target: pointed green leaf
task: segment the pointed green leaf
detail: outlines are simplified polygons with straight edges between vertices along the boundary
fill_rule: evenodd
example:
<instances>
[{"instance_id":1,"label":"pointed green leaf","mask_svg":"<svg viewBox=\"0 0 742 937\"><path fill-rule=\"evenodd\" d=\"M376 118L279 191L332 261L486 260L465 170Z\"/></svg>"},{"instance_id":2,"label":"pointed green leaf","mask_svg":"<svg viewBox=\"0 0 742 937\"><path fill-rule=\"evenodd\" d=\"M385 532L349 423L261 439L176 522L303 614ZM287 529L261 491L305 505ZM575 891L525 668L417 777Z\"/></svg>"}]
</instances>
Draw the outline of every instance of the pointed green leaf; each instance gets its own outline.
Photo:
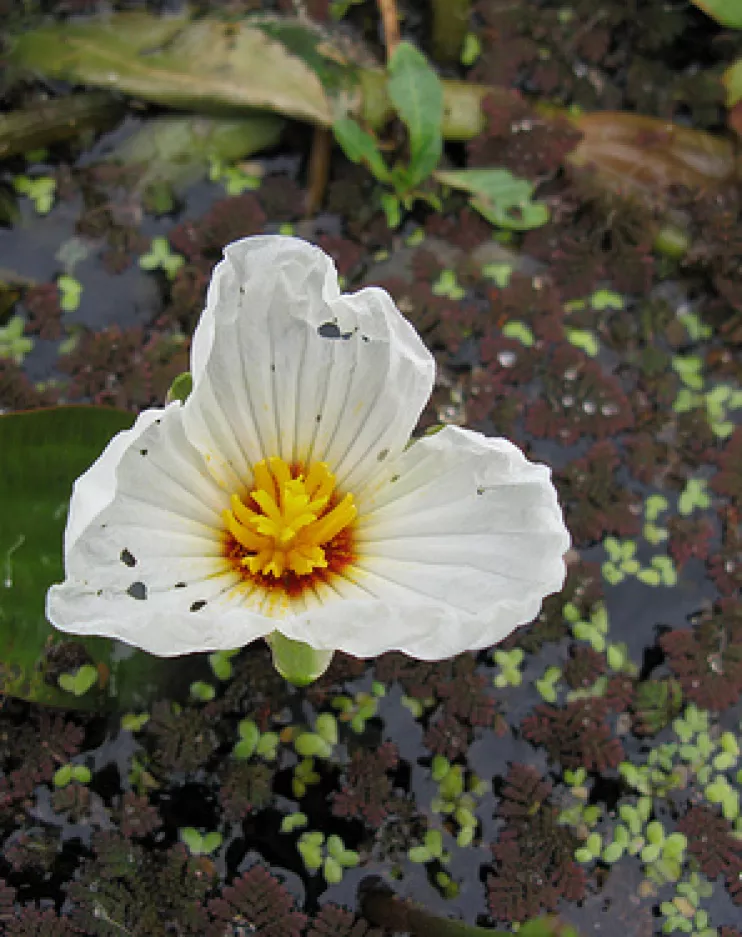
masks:
<instances>
[{"instance_id":1,"label":"pointed green leaf","mask_svg":"<svg viewBox=\"0 0 742 937\"><path fill-rule=\"evenodd\" d=\"M443 91L440 80L423 54L408 42L401 42L396 48L389 62L388 94L400 118L406 126L409 134L410 159L408 169L407 189L415 188L437 168L442 152Z\"/></svg>"},{"instance_id":2,"label":"pointed green leaf","mask_svg":"<svg viewBox=\"0 0 742 937\"><path fill-rule=\"evenodd\" d=\"M533 183L515 176L505 168L437 171L435 175L436 179L443 184L470 193L472 206L494 225L513 230L528 230L543 225L549 218L548 208L544 203L531 201L535 188Z\"/></svg>"},{"instance_id":3,"label":"pointed green leaf","mask_svg":"<svg viewBox=\"0 0 742 937\"><path fill-rule=\"evenodd\" d=\"M334 122L332 127L335 138L345 154L352 162L364 164L380 182L388 181L390 173L375 139L370 133L365 130L354 120L348 117L342 117Z\"/></svg>"}]
</instances>

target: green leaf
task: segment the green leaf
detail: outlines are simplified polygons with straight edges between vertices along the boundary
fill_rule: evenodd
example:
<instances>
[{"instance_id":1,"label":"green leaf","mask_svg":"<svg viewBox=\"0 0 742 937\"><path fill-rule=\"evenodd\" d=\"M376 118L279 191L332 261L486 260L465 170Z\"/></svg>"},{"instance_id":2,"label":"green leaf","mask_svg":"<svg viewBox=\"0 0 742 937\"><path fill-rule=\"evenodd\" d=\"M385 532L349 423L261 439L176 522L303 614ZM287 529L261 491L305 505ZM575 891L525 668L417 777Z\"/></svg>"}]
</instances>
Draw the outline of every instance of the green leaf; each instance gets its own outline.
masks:
<instances>
[{"instance_id":1,"label":"green leaf","mask_svg":"<svg viewBox=\"0 0 742 937\"><path fill-rule=\"evenodd\" d=\"M503 325L502 332L502 336L518 341L526 347L532 347L535 342L535 337L530 327L524 322L517 320L510 320Z\"/></svg>"},{"instance_id":2,"label":"green leaf","mask_svg":"<svg viewBox=\"0 0 742 937\"><path fill-rule=\"evenodd\" d=\"M400 42L391 57L388 68L389 73L388 88L389 96L399 116L408 129L410 152L408 188L412 189L428 178L438 165L442 151L443 91L441 82L423 54L409 42Z\"/></svg>"},{"instance_id":3,"label":"green leaf","mask_svg":"<svg viewBox=\"0 0 742 937\"><path fill-rule=\"evenodd\" d=\"M33 349L33 340L24 335L25 322L22 316L17 315L10 318L5 327L0 327L0 359L12 359L17 364L21 364L24 358Z\"/></svg>"},{"instance_id":4,"label":"green leaf","mask_svg":"<svg viewBox=\"0 0 742 937\"><path fill-rule=\"evenodd\" d=\"M417 846L415 847L411 847L408 851L408 857L411 862L418 864L422 864L428 862L433 858L428 848L424 846Z\"/></svg>"},{"instance_id":5,"label":"green leaf","mask_svg":"<svg viewBox=\"0 0 742 937\"><path fill-rule=\"evenodd\" d=\"M181 840L193 854L200 854L203 842L203 838L199 831L192 827L181 828L179 832Z\"/></svg>"},{"instance_id":6,"label":"green leaf","mask_svg":"<svg viewBox=\"0 0 742 937\"><path fill-rule=\"evenodd\" d=\"M742 3L738 0L691 0L692 3L723 26L731 28L742 29Z\"/></svg>"},{"instance_id":7,"label":"green leaf","mask_svg":"<svg viewBox=\"0 0 742 937\"><path fill-rule=\"evenodd\" d=\"M256 754L267 760L273 760L276 756L276 751L279 740L278 734L274 732L267 732L262 734L256 749Z\"/></svg>"},{"instance_id":8,"label":"green leaf","mask_svg":"<svg viewBox=\"0 0 742 937\"><path fill-rule=\"evenodd\" d=\"M342 881L343 875L343 870L341 865L336 859L329 855L324 861L323 872L325 879L328 884L338 884Z\"/></svg>"},{"instance_id":9,"label":"green leaf","mask_svg":"<svg viewBox=\"0 0 742 937\"><path fill-rule=\"evenodd\" d=\"M216 831L205 834L202 840L202 850L203 854L211 854L219 848L222 842L222 834Z\"/></svg>"},{"instance_id":10,"label":"green leaf","mask_svg":"<svg viewBox=\"0 0 742 937\"><path fill-rule=\"evenodd\" d=\"M335 139L349 160L365 165L379 181L384 182L389 181L390 173L373 135L362 128L356 121L349 117L342 117L335 121L332 126Z\"/></svg>"},{"instance_id":11,"label":"green leaf","mask_svg":"<svg viewBox=\"0 0 742 937\"><path fill-rule=\"evenodd\" d=\"M293 743L297 754L304 758L316 756L323 758L328 758L332 751L332 746L319 735L314 733L304 732L297 736Z\"/></svg>"},{"instance_id":12,"label":"green leaf","mask_svg":"<svg viewBox=\"0 0 742 937\"><path fill-rule=\"evenodd\" d=\"M190 687L190 694L193 699L203 702L208 702L214 699L216 692L212 684L204 681L194 681Z\"/></svg>"},{"instance_id":13,"label":"green leaf","mask_svg":"<svg viewBox=\"0 0 742 937\"><path fill-rule=\"evenodd\" d=\"M60 294L60 306L63 311L70 312L75 311L79 306L83 288L79 281L70 275L64 274L58 278L57 283Z\"/></svg>"},{"instance_id":14,"label":"green leaf","mask_svg":"<svg viewBox=\"0 0 742 937\"><path fill-rule=\"evenodd\" d=\"M70 783L72 779L72 765L68 764L61 767L56 771L53 777L53 783L55 787L60 788L64 787Z\"/></svg>"},{"instance_id":15,"label":"green leaf","mask_svg":"<svg viewBox=\"0 0 742 937\"><path fill-rule=\"evenodd\" d=\"M184 695L195 674L203 670L203 659L197 656L172 660L156 658L109 639L62 635L48 623L44 611L47 587L63 579L62 541L67 509L73 481L89 467L115 433L132 425L133 414L99 407L62 407L0 416L0 575L3 585L0 607L0 692L44 704L93 709L108 705L129 709L145 708L150 699L177 692ZM73 645L87 653L90 661L74 673L68 690L57 685L56 673L47 680L49 649L58 644ZM81 688L93 673L97 679L88 684L87 693Z\"/></svg>"},{"instance_id":16,"label":"green leaf","mask_svg":"<svg viewBox=\"0 0 742 937\"><path fill-rule=\"evenodd\" d=\"M58 683L61 688L77 697L84 695L90 688L94 686L98 679L98 672L95 667L85 664L78 669L75 673L64 673L59 676Z\"/></svg>"},{"instance_id":17,"label":"green leaf","mask_svg":"<svg viewBox=\"0 0 742 937\"><path fill-rule=\"evenodd\" d=\"M68 21L28 31L15 36L7 57L9 66L77 84L97 86L169 106L201 112L225 107L254 108L272 111L326 126L331 124L332 106L327 92L334 78L339 91L349 67L317 55L320 38L304 26L284 27L267 23L253 26L241 21L228 28L218 17L189 21L188 15L160 17L139 11L80 21Z\"/></svg>"},{"instance_id":18,"label":"green leaf","mask_svg":"<svg viewBox=\"0 0 742 937\"><path fill-rule=\"evenodd\" d=\"M297 812L284 816L284 817L281 823L280 832L285 833L290 833L297 829L301 829L307 825L308 819L306 815L302 812Z\"/></svg>"},{"instance_id":19,"label":"green leaf","mask_svg":"<svg viewBox=\"0 0 742 937\"><path fill-rule=\"evenodd\" d=\"M218 651L220 652L212 652L208 657L209 664L215 676L220 680L224 681L229 680L232 675L233 669L230 658L233 652Z\"/></svg>"},{"instance_id":20,"label":"green leaf","mask_svg":"<svg viewBox=\"0 0 742 937\"><path fill-rule=\"evenodd\" d=\"M594 333L588 330L584 330L571 328L565 328L565 333L568 340L576 347L582 350L591 357L597 356L599 349L599 343Z\"/></svg>"},{"instance_id":21,"label":"green leaf","mask_svg":"<svg viewBox=\"0 0 742 937\"><path fill-rule=\"evenodd\" d=\"M623 295L606 289L601 289L594 292L590 298L590 303L593 308L598 311L613 310L619 310L623 309L625 305Z\"/></svg>"},{"instance_id":22,"label":"green leaf","mask_svg":"<svg viewBox=\"0 0 742 937\"><path fill-rule=\"evenodd\" d=\"M337 720L335 716L329 713L322 713L317 716L315 723L316 733L330 746L336 745L338 740L338 731Z\"/></svg>"},{"instance_id":23,"label":"green leaf","mask_svg":"<svg viewBox=\"0 0 742 937\"><path fill-rule=\"evenodd\" d=\"M435 177L440 183L470 193L472 206L494 225L507 229L518 230L529 230L545 224L550 216L545 203L531 201L536 187L529 181L516 177L505 168L437 171Z\"/></svg>"},{"instance_id":24,"label":"green leaf","mask_svg":"<svg viewBox=\"0 0 742 937\"><path fill-rule=\"evenodd\" d=\"M121 728L126 731L135 732L139 732L149 720L150 717L148 713L142 713L138 714L134 713L125 713L121 719Z\"/></svg>"}]
</instances>

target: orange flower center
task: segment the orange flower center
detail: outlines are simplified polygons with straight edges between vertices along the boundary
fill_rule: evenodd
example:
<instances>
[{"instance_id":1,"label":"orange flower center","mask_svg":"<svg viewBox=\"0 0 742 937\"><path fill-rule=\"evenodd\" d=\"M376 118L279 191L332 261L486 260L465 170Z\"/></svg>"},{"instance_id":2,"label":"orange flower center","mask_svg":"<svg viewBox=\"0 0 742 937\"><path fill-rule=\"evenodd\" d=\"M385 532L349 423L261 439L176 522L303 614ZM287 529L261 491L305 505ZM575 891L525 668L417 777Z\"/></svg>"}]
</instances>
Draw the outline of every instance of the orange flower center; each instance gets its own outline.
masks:
<instances>
[{"instance_id":1,"label":"orange flower center","mask_svg":"<svg viewBox=\"0 0 742 937\"><path fill-rule=\"evenodd\" d=\"M253 468L254 486L245 502L236 494L231 497L231 509L222 512L225 524L238 549L240 566L248 573L277 580L307 576L330 565L328 555L334 540L354 522L358 511L350 493L338 501L335 489L336 479L324 462L311 463L306 470L293 470L282 458L274 457L257 463Z\"/></svg>"}]
</instances>

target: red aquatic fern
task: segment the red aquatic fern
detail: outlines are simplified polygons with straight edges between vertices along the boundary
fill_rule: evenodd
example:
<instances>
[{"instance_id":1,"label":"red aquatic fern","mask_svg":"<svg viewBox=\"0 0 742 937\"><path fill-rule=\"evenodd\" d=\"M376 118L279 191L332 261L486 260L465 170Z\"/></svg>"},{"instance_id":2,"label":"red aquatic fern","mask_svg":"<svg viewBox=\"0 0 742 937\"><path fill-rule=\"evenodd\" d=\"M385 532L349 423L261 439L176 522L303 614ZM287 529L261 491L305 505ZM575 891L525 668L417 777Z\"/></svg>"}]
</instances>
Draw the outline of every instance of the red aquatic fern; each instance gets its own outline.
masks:
<instances>
[{"instance_id":1,"label":"red aquatic fern","mask_svg":"<svg viewBox=\"0 0 742 937\"><path fill-rule=\"evenodd\" d=\"M154 740L153 753L153 765L158 771L165 772L175 771L189 773L196 771L205 764L218 746L218 741L208 718L200 709L194 708L177 709L168 701L159 701L154 704L150 718L146 726L146 735Z\"/></svg>"},{"instance_id":2,"label":"red aquatic fern","mask_svg":"<svg viewBox=\"0 0 742 937\"><path fill-rule=\"evenodd\" d=\"M687 837L689 851L697 860L704 875L713 880L719 875L736 871L742 856L742 842L735 836L732 824L710 807L703 805L692 805L684 816L677 822L677 830Z\"/></svg>"},{"instance_id":3,"label":"red aquatic fern","mask_svg":"<svg viewBox=\"0 0 742 937\"><path fill-rule=\"evenodd\" d=\"M742 587L742 530L739 523L739 512L735 506L727 506L721 510L722 528L722 544L707 561L707 565L710 577L722 595L731 596L737 595Z\"/></svg>"},{"instance_id":4,"label":"red aquatic fern","mask_svg":"<svg viewBox=\"0 0 742 937\"><path fill-rule=\"evenodd\" d=\"M0 413L30 410L54 405L58 401L59 391L52 387L41 389L37 388L29 379L20 365L9 359L0 359Z\"/></svg>"},{"instance_id":5,"label":"red aquatic fern","mask_svg":"<svg viewBox=\"0 0 742 937\"><path fill-rule=\"evenodd\" d=\"M45 283L31 287L25 292L23 302L28 315L25 327L26 332L47 340L56 340L60 338L62 333L62 312L59 302L59 292L56 283Z\"/></svg>"},{"instance_id":6,"label":"red aquatic fern","mask_svg":"<svg viewBox=\"0 0 742 937\"><path fill-rule=\"evenodd\" d=\"M234 762L227 765L222 774L218 790L218 795L225 817L232 822L239 822L251 813L261 808L270 800L272 793L273 770L267 765L260 763Z\"/></svg>"},{"instance_id":7,"label":"red aquatic fern","mask_svg":"<svg viewBox=\"0 0 742 937\"><path fill-rule=\"evenodd\" d=\"M469 252L481 244L491 240L491 227L479 214L468 208L462 208L458 212L447 215L440 213L433 213L426 219L425 226L426 233L430 236L440 238L459 247L463 250Z\"/></svg>"},{"instance_id":8,"label":"red aquatic fern","mask_svg":"<svg viewBox=\"0 0 742 937\"><path fill-rule=\"evenodd\" d=\"M3 930L4 937L78 937L85 933L76 926L68 919L59 915L53 908L41 909L25 906L6 925L6 929Z\"/></svg>"},{"instance_id":9,"label":"red aquatic fern","mask_svg":"<svg viewBox=\"0 0 742 937\"><path fill-rule=\"evenodd\" d=\"M720 600L711 612L705 614L689 629L676 629L661 636L660 643L668 659L668 664L679 681L687 698L707 709L722 710L734 705L742 691L742 603L732 598Z\"/></svg>"},{"instance_id":10,"label":"red aquatic fern","mask_svg":"<svg viewBox=\"0 0 742 937\"><path fill-rule=\"evenodd\" d=\"M711 541L715 532L714 525L708 517L672 517L668 522L669 539L668 544L668 551L679 572L691 558L695 558L703 561L707 559L711 550Z\"/></svg>"},{"instance_id":11,"label":"red aquatic fern","mask_svg":"<svg viewBox=\"0 0 742 937\"><path fill-rule=\"evenodd\" d=\"M118 832L95 833L92 839L92 857L86 859L79 876L68 888L68 897L72 903L71 920L87 934L115 935L122 932L160 937L174 932L187 937L204 937L204 914L202 902L215 883L216 876L212 861L202 856L191 856L182 843L177 843L165 851L152 852L126 839Z\"/></svg>"},{"instance_id":12,"label":"red aquatic fern","mask_svg":"<svg viewBox=\"0 0 742 937\"><path fill-rule=\"evenodd\" d=\"M552 438L570 446L585 436L593 436L599 439L611 437L633 425L633 415L630 404L618 380L604 371L598 363L575 347L562 345L555 350L544 376L544 389L542 394L528 406L526 413L526 427L534 436Z\"/></svg>"},{"instance_id":13,"label":"red aquatic fern","mask_svg":"<svg viewBox=\"0 0 742 937\"><path fill-rule=\"evenodd\" d=\"M332 257L340 276L348 277L357 271L364 256L363 248L356 242L343 237L328 235L321 235L317 240L317 244Z\"/></svg>"},{"instance_id":14,"label":"red aquatic fern","mask_svg":"<svg viewBox=\"0 0 742 937\"><path fill-rule=\"evenodd\" d=\"M335 816L361 819L372 828L378 827L387 816L392 806L393 785L389 773L395 769L398 763L398 750L392 742L386 742L374 750L357 749L353 754L342 781L340 790L333 795L332 811Z\"/></svg>"},{"instance_id":15,"label":"red aquatic fern","mask_svg":"<svg viewBox=\"0 0 742 937\"><path fill-rule=\"evenodd\" d=\"M259 233L265 224L266 216L256 196L250 192L216 202L207 213L197 220L186 220L171 230L169 236L174 249L191 261L201 258L216 260L220 258L224 245L240 238Z\"/></svg>"},{"instance_id":16,"label":"red aquatic fern","mask_svg":"<svg viewBox=\"0 0 742 937\"><path fill-rule=\"evenodd\" d=\"M160 328L178 327L186 334L192 334L205 304L206 292L214 262L208 260L198 259L192 262L184 264L177 272L170 288L170 296L161 315L157 319L155 324Z\"/></svg>"},{"instance_id":17,"label":"red aquatic fern","mask_svg":"<svg viewBox=\"0 0 742 937\"><path fill-rule=\"evenodd\" d=\"M568 525L576 546L582 546L602 540L605 535L610 533L621 537L634 537L641 529L641 499L617 478L621 462L617 447L611 441L605 440L593 445L583 457L569 463L557 476L555 480L564 506Z\"/></svg>"},{"instance_id":18,"label":"red aquatic fern","mask_svg":"<svg viewBox=\"0 0 742 937\"><path fill-rule=\"evenodd\" d=\"M301 218L304 213L305 199L305 193L293 179L284 173L276 173L265 177L256 195L266 217L272 224L295 221Z\"/></svg>"},{"instance_id":19,"label":"red aquatic fern","mask_svg":"<svg viewBox=\"0 0 742 937\"><path fill-rule=\"evenodd\" d=\"M322 906L313 918L305 937L383 937L382 931L369 925L366 921L347 909L331 903Z\"/></svg>"},{"instance_id":20,"label":"red aquatic fern","mask_svg":"<svg viewBox=\"0 0 742 937\"><path fill-rule=\"evenodd\" d=\"M718 493L734 499L738 505L742 505L742 427L738 427L726 442L722 451L717 455L715 460L719 470L711 482L711 487Z\"/></svg>"},{"instance_id":21,"label":"red aquatic fern","mask_svg":"<svg viewBox=\"0 0 742 937\"><path fill-rule=\"evenodd\" d=\"M508 98L498 95L490 95L483 99L481 107L485 120L485 126L481 133L468 144L469 165L473 167L482 166L502 166L521 176L535 180L552 174L560 168L565 157L579 142L581 135L572 124L549 117L545 118L532 110L521 96L512 95Z\"/></svg>"},{"instance_id":22,"label":"red aquatic fern","mask_svg":"<svg viewBox=\"0 0 742 937\"><path fill-rule=\"evenodd\" d=\"M570 658L563 668L563 675L566 682L572 689L584 689L592 686L601 674L605 673L607 665L604 656L595 651L590 647L572 645Z\"/></svg>"},{"instance_id":23,"label":"red aquatic fern","mask_svg":"<svg viewBox=\"0 0 742 937\"><path fill-rule=\"evenodd\" d=\"M91 792L87 786L73 781L65 786L53 791L51 802L55 813L63 816L68 823L79 824L84 820L88 825L93 825L90 818L91 806Z\"/></svg>"},{"instance_id":24,"label":"red aquatic fern","mask_svg":"<svg viewBox=\"0 0 742 937\"><path fill-rule=\"evenodd\" d=\"M122 833L128 839L145 837L160 827L162 823L159 813L146 797L138 795L132 791L128 791L123 796L118 810L119 824Z\"/></svg>"},{"instance_id":25,"label":"red aquatic fern","mask_svg":"<svg viewBox=\"0 0 742 937\"><path fill-rule=\"evenodd\" d=\"M585 875L573 858L576 839L567 828L558 824L558 809L548 801L552 786L532 767L517 764L512 766L506 778L497 812L506 824L493 848L495 862L494 871L487 879L487 898L492 918L502 921L523 920L554 909L559 899L581 900L585 889Z\"/></svg>"},{"instance_id":26,"label":"red aquatic fern","mask_svg":"<svg viewBox=\"0 0 742 937\"><path fill-rule=\"evenodd\" d=\"M306 920L305 915L295 910L295 899L285 886L262 865L256 864L222 890L221 897L210 899L206 906L211 925L208 930L209 937L220 937L237 925L246 925L252 933L265 937L301 937Z\"/></svg>"},{"instance_id":27,"label":"red aquatic fern","mask_svg":"<svg viewBox=\"0 0 742 937\"><path fill-rule=\"evenodd\" d=\"M617 766L624 757L623 747L619 739L614 737L606 720L608 708L606 701L598 698L573 701L561 709L550 705L540 705L535 708L534 715L526 718L521 726L524 737L533 743L545 747L552 761L561 763L563 767L572 769L583 767L591 771L603 771Z\"/></svg>"},{"instance_id":28,"label":"red aquatic fern","mask_svg":"<svg viewBox=\"0 0 742 937\"><path fill-rule=\"evenodd\" d=\"M441 755L449 760L453 760L464 754L468 750L471 739L471 729L465 722L453 715L443 712L432 717L424 737L424 744L432 753Z\"/></svg>"}]
</instances>

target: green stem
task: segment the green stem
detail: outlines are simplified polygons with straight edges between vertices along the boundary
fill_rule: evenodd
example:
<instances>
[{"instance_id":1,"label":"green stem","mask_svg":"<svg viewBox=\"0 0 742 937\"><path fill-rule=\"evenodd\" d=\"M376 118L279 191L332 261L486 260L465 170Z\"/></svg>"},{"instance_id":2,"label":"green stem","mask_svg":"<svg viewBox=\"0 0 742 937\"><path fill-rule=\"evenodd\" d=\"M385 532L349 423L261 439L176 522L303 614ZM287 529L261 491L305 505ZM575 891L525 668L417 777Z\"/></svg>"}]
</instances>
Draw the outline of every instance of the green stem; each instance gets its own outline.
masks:
<instances>
[{"instance_id":1,"label":"green stem","mask_svg":"<svg viewBox=\"0 0 742 937\"><path fill-rule=\"evenodd\" d=\"M396 932L407 932L413 937L512 937L512 931L499 931L467 924L463 922L436 916L419 906L397 896L376 876L364 878L359 887L359 903L364 917L374 925ZM518 932L519 937L578 937L575 931L554 918L540 918L523 924Z\"/></svg>"},{"instance_id":2,"label":"green stem","mask_svg":"<svg viewBox=\"0 0 742 937\"><path fill-rule=\"evenodd\" d=\"M327 669L331 663L334 652L314 649L307 644L287 638L277 630L266 638L272 652L274 668L289 682L300 687L306 686L317 680Z\"/></svg>"},{"instance_id":3,"label":"green stem","mask_svg":"<svg viewBox=\"0 0 742 937\"><path fill-rule=\"evenodd\" d=\"M431 0L432 6L432 42L434 59L448 63L456 63L459 58L466 33L468 29L471 6L471 0Z\"/></svg>"},{"instance_id":4,"label":"green stem","mask_svg":"<svg viewBox=\"0 0 742 937\"><path fill-rule=\"evenodd\" d=\"M0 159L46 146L52 143L75 137L86 129L100 129L112 125L118 121L124 110L124 104L105 92L78 93L65 98L56 98L47 102L40 102L23 109L0 115Z\"/></svg>"}]
</instances>

